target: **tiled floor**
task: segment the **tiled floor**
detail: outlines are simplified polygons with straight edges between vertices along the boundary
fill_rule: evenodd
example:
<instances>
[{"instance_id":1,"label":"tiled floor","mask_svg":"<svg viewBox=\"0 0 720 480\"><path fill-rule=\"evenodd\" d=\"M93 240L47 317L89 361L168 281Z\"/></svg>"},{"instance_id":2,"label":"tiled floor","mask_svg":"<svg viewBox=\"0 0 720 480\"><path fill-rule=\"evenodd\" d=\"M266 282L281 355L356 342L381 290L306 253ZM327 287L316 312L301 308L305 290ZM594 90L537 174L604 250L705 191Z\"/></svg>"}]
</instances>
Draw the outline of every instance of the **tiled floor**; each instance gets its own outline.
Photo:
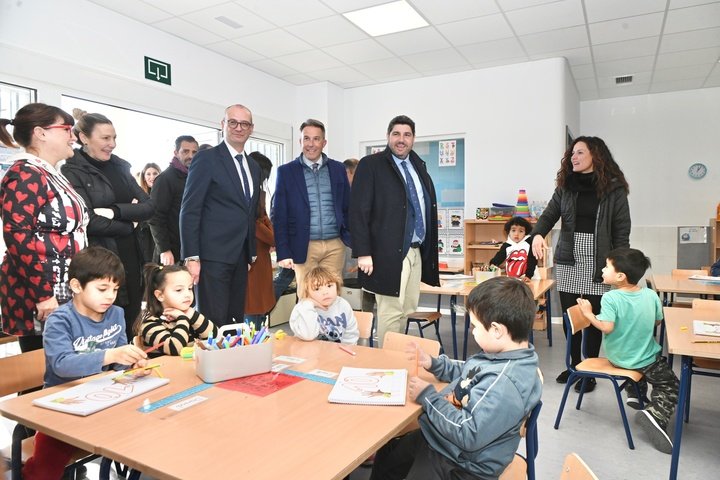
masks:
<instances>
[{"instance_id":1,"label":"tiled floor","mask_svg":"<svg viewBox=\"0 0 720 480\"><path fill-rule=\"evenodd\" d=\"M558 479L564 458L568 452L577 452L594 471L599 478L605 480L640 479L668 479L671 457L655 450L649 443L640 429L632 422L631 426L636 449L628 449L611 386L605 382L600 382L596 390L586 395L580 412L574 409L575 393L571 391L559 431L554 429L553 425L564 386L555 383L555 377L564 367L565 342L560 324L553 327L554 347L549 347L544 332L535 332L536 346L545 380L543 399L544 405L538 421L539 441L539 454L536 461L537 479ZM720 469L720 457L717 453L718 438L720 438L720 406L717 401L720 390L720 380L696 375L693 379L691 422L684 427L679 477L683 480L717 478L716 472ZM451 344L449 317L443 317L441 324L443 343L449 348ZM6 436L10 423L3 419L0 429L0 447L10 439ZM351 480L369 479L369 469L360 468L351 474ZM88 478L97 478L95 467L91 465ZM477 347L469 344L469 353L475 352ZM280 325L285 331L289 331L288 325ZM432 337L432 328L426 333ZM635 411L628 410L631 418ZM459 348L463 342L459 337ZM676 360L676 373L679 364Z\"/></svg>"}]
</instances>

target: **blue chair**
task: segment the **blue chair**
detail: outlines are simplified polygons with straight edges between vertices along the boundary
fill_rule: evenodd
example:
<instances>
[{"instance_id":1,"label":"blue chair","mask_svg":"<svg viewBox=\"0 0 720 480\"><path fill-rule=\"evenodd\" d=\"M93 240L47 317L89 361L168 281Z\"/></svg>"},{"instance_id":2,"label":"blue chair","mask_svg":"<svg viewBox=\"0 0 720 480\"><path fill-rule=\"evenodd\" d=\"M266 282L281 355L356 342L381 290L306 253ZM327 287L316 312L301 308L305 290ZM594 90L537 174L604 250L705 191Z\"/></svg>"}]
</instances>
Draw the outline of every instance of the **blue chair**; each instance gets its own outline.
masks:
<instances>
[{"instance_id":1,"label":"blue chair","mask_svg":"<svg viewBox=\"0 0 720 480\"><path fill-rule=\"evenodd\" d=\"M539 401L531 411L526 420L524 426L521 430L520 434L525 437L526 447L526 458L516 452L514 459L503 472L500 476L498 480L513 480L520 479L535 480L535 460L538 453L538 444L537 421L542 405L542 401Z\"/></svg>"},{"instance_id":2,"label":"blue chair","mask_svg":"<svg viewBox=\"0 0 720 480\"><path fill-rule=\"evenodd\" d=\"M405 334L408 334L410 323L416 323L418 328L420 337L424 337L423 330L433 325L435 330L436 337L439 342L441 347L441 351L444 351L439 329L439 324L442 314L438 311L422 312L418 311L408 315L405 331Z\"/></svg>"},{"instance_id":3,"label":"blue chair","mask_svg":"<svg viewBox=\"0 0 720 480\"><path fill-rule=\"evenodd\" d=\"M605 358L587 358L584 339L582 346L584 360L574 368L571 363L571 336L589 326L590 322L582 313L579 306L575 305L568 310L564 317L567 328L566 365L570 374L567 381L557 415L554 428L558 430L570 388L578 381L583 381L583 388L577 399L576 409L580 409L584 393L585 382L589 379L606 379L612 383L620 412L628 443L630 449L634 449L632 438L625 410L622 391L630 381L634 385L637 397L640 402L640 407L645 408L637 383L643 378L643 374L634 370L623 369L614 366Z\"/></svg>"}]
</instances>

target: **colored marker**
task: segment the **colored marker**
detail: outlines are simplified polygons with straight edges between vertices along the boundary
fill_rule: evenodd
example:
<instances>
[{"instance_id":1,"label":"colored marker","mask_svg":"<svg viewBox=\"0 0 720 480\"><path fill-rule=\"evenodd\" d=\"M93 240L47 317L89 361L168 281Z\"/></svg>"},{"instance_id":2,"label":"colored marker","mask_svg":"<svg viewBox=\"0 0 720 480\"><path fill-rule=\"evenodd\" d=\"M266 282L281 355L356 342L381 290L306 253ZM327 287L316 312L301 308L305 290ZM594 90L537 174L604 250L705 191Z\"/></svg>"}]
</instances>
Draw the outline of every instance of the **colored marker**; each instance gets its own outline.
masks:
<instances>
[{"instance_id":1,"label":"colored marker","mask_svg":"<svg viewBox=\"0 0 720 480\"><path fill-rule=\"evenodd\" d=\"M342 345L339 345L339 348L345 352L353 356L357 355L356 354L356 352Z\"/></svg>"},{"instance_id":2,"label":"colored marker","mask_svg":"<svg viewBox=\"0 0 720 480\"><path fill-rule=\"evenodd\" d=\"M164 341L155 345L144 350L145 353L149 353L158 349L162 347L165 343L165 341Z\"/></svg>"}]
</instances>

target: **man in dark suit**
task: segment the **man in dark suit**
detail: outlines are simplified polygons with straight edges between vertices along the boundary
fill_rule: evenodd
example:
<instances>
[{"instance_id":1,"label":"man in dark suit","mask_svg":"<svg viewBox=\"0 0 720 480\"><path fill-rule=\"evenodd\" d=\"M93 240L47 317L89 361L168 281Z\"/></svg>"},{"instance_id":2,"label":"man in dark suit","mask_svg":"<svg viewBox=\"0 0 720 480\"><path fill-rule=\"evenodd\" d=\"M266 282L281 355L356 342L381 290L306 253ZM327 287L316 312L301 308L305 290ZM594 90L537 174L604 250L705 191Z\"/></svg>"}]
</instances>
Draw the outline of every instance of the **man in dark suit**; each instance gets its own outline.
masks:
<instances>
[{"instance_id":1,"label":"man in dark suit","mask_svg":"<svg viewBox=\"0 0 720 480\"><path fill-rule=\"evenodd\" d=\"M294 268L298 289L302 293L305 275L313 268L322 266L342 277L345 257L345 246L350 244L347 218L350 195L350 188L343 164L327 157L322 151L327 143L325 137L325 126L319 120L309 119L300 126L302 154L293 161L278 168L273 204L273 224L278 262L282 268Z\"/></svg>"},{"instance_id":2,"label":"man in dark suit","mask_svg":"<svg viewBox=\"0 0 720 480\"><path fill-rule=\"evenodd\" d=\"M364 157L360 162L354 176L350 208L350 228L352 239L353 255L358 257L358 277L363 288L376 294L378 321L377 335L381 343L386 331L403 331L409 314L418 309L420 281L433 285L439 285L437 238L437 205L435 189L424 162L412 149L415 136L415 124L409 117L402 115L392 119L387 130L388 146L384 151Z\"/></svg>"},{"instance_id":3,"label":"man in dark suit","mask_svg":"<svg viewBox=\"0 0 720 480\"><path fill-rule=\"evenodd\" d=\"M180 212L181 254L197 286L197 306L199 311L218 325L243 321L248 268L255 258L255 216L259 194L260 169L256 162L244 154L244 146L253 131L252 114L248 108L242 105L232 105L227 108L221 126L225 140L215 147L200 152L194 157L190 166Z\"/></svg>"},{"instance_id":4,"label":"man in dark suit","mask_svg":"<svg viewBox=\"0 0 720 480\"><path fill-rule=\"evenodd\" d=\"M155 212L152 218L148 221L159 255L160 265L171 265L180 260L180 242L179 221L180 209L189 167L193 157L198 152L198 143L192 136L184 135L176 138L174 155L168 167L156 178L150 195L155 203Z\"/></svg>"}]
</instances>

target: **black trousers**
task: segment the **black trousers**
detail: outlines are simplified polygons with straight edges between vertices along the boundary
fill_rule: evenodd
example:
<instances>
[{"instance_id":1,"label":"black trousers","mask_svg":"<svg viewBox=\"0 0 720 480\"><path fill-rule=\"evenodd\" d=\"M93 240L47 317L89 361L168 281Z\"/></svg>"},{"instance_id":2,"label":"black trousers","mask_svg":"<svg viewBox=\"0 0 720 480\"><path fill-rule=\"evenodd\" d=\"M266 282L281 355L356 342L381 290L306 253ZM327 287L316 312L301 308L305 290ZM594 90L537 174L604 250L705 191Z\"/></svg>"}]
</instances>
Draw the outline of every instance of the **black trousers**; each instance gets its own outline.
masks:
<instances>
[{"instance_id":1,"label":"black trousers","mask_svg":"<svg viewBox=\"0 0 720 480\"><path fill-rule=\"evenodd\" d=\"M218 327L236 322L243 322L248 271L247 249L243 253L237 265L205 260L201 260L201 269L198 287L197 310L207 318L214 322Z\"/></svg>"},{"instance_id":2,"label":"black trousers","mask_svg":"<svg viewBox=\"0 0 720 480\"><path fill-rule=\"evenodd\" d=\"M602 342L602 332L591 325L582 331L572 336L571 351L571 361L574 366L581 362L581 346L583 334L585 337L587 354L589 358L595 358L599 356L600 347ZM577 304L577 300L581 296L578 294L563 292L558 292L563 313L565 313L572 306ZM602 296L598 295L583 295L583 298L588 300L591 304L593 313L596 315L600 313L600 304ZM567 328L563 320L563 331L567 337Z\"/></svg>"},{"instance_id":3,"label":"black trousers","mask_svg":"<svg viewBox=\"0 0 720 480\"><path fill-rule=\"evenodd\" d=\"M392 439L376 453L370 480L436 480L440 479L457 480L476 480L484 478L470 473L429 447L419 428L403 436Z\"/></svg>"}]
</instances>

